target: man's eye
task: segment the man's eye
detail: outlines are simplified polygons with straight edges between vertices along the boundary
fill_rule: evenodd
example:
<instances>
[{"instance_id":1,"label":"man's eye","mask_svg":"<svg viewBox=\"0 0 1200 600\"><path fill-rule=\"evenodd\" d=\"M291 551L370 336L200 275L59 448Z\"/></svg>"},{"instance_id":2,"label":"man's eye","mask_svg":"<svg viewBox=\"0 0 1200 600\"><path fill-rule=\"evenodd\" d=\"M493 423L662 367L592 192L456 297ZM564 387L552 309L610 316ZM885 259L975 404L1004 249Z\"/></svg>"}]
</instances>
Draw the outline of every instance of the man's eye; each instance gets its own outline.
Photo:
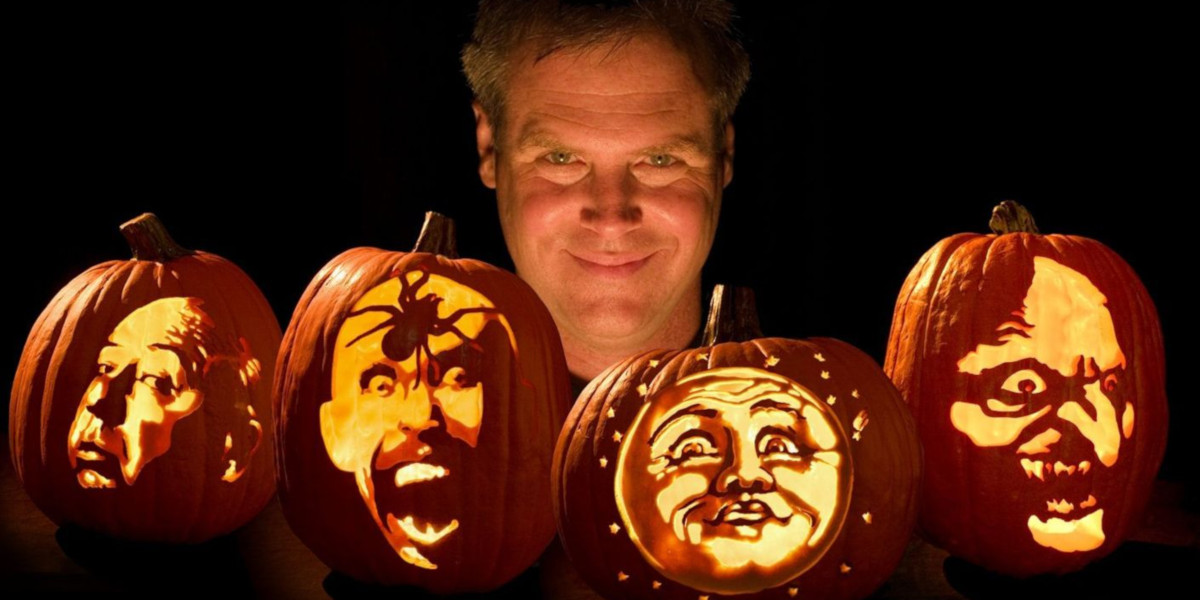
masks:
<instances>
[{"instance_id":1,"label":"man's eye","mask_svg":"<svg viewBox=\"0 0 1200 600\"><path fill-rule=\"evenodd\" d=\"M549 152L544 158L549 162L556 165L564 165L569 164L574 161L575 157L571 152L560 150Z\"/></svg>"},{"instance_id":2,"label":"man's eye","mask_svg":"<svg viewBox=\"0 0 1200 600\"><path fill-rule=\"evenodd\" d=\"M648 164L657 167L665 167L673 165L676 161L674 157L668 154L653 154L648 156L647 160Z\"/></svg>"},{"instance_id":3,"label":"man's eye","mask_svg":"<svg viewBox=\"0 0 1200 600\"><path fill-rule=\"evenodd\" d=\"M1001 385L1001 389L1016 394L1038 394L1042 392L1046 389L1046 384L1040 375L1036 372L1030 369L1023 369L1010 375Z\"/></svg>"}]
</instances>

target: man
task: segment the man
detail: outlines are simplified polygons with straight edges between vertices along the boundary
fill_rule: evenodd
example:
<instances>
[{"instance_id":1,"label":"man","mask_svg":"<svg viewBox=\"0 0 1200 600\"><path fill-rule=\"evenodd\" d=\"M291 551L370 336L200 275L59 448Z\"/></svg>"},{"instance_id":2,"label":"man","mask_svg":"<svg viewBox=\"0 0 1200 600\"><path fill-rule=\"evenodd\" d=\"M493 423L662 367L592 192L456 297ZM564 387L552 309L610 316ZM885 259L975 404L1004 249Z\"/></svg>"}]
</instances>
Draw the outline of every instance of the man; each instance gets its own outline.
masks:
<instances>
[{"instance_id":1,"label":"man","mask_svg":"<svg viewBox=\"0 0 1200 600\"><path fill-rule=\"evenodd\" d=\"M730 33L731 8L725 0L685 3L662 0L578 4L556 0L482 0L473 38L463 51L463 64L474 93L480 180L496 191L501 224L518 275L532 286L555 318L571 373L581 380L591 379L614 362L648 349L686 347L695 339L701 322L700 275L716 230L722 191L731 179L734 138L730 117L749 75L748 58Z\"/></svg>"}]
</instances>

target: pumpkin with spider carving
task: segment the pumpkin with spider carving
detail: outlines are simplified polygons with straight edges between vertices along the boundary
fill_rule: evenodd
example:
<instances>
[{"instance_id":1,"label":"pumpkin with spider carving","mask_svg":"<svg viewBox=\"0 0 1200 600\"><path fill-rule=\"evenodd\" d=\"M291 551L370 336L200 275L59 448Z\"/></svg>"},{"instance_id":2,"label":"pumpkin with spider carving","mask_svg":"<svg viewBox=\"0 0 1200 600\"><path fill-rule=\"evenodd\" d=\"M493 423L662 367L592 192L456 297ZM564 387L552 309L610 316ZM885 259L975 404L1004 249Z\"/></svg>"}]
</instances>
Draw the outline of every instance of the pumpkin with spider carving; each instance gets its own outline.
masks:
<instances>
[{"instance_id":1,"label":"pumpkin with spider carving","mask_svg":"<svg viewBox=\"0 0 1200 600\"><path fill-rule=\"evenodd\" d=\"M570 385L556 327L534 292L514 275L478 261L454 258L452 222L431 214L414 253L355 247L335 258L317 274L299 302L281 345L275 392L278 414L279 489L283 511L295 533L331 568L359 580L386 585L410 585L441 593L485 591L502 585L533 564L554 535L548 475L555 437L566 413Z\"/></svg>"}]
</instances>

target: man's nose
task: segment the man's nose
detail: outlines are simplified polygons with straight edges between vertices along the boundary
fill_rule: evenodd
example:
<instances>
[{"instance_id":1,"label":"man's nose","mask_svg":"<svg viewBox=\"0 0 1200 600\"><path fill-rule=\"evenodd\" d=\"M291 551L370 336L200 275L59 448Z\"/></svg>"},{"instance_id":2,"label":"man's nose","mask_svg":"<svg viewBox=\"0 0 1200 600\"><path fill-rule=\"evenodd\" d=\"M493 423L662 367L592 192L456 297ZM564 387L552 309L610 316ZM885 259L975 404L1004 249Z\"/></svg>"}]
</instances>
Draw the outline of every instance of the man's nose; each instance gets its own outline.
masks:
<instances>
[{"instance_id":1,"label":"man's nose","mask_svg":"<svg viewBox=\"0 0 1200 600\"><path fill-rule=\"evenodd\" d=\"M774 480L771 474L763 468L757 454L752 451L748 452L739 452L734 459L719 475L716 481L716 491L721 494L735 493L743 491L750 492L761 492L768 491L774 488Z\"/></svg>"},{"instance_id":2,"label":"man's nose","mask_svg":"<svg viewBox=\"0 0 1200 600\"><path fill-rule=\"evenodd\" d=\"M587 190L588 200L581 210L581 220L584 226L608 238L615 238L641 226L642 210L636 199L636 183L626 166L597 169L591 175Z\"/></svg>"},{"instance_id":3,"label":"man's nose","mask_svg":"<svg viewBox=\"0 0 1200 600\"><path fill-rule=\"evenodd\" d=\"M125 421L127 404L126 396L130 394L135 378L136 368L129 364L118 375L107 382L107 386L100 400L93 404L87 406L87 410L104 423L111 427L115 427Z\"/></svg>"}]
</instances>

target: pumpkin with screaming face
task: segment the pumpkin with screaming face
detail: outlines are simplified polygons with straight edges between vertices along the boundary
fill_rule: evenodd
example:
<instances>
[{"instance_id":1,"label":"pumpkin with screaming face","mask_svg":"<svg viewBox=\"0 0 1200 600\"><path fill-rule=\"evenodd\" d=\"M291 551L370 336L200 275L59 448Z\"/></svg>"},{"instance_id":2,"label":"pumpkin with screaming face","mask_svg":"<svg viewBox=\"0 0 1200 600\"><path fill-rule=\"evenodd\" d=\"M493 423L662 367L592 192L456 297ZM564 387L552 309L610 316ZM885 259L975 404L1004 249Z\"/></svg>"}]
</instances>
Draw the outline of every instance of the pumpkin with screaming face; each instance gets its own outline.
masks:
<instances>
[{"instance_id":1,"label":"pumpkin with screaming face","mask_svg":"<svg viewBox=\"0 0 1200 600\"><path fill-rule=\"evenodd\" d=\"M329 566L358 580L389 585L411 584L441 593L490 590L506 582L531 565L554 536L548 475L554 439L566 412L570 382L554 322L531 289L513 275L477 261L454 258L449 220L431 215L416 252L407 253L357 247L335 258L315 277L297 307L281 347L276 392L279 409L280 498L285 515L298 536Z\"/></svg>"},{"instance_id":2,"label":"pumpkin with screaming face","mask_svg":"<svg viewBox=\"0 0 1200 600\"><path fill-rule=\"evenodd\" d=\"M748 339L755 326L731 335L747 341L714 343L693 350L649 352L613 366L587 386L565 424L555 455L556 510L563 546L578 571L591 586L608 598L695 598L710 595L749 594L756 598L789 598L801 593L844 598L864 597L886 580L906 547L915 518L920 456L914 425L894 387L869 357L845 343L829 339L793 340L774 338ZM709 323L721 321L719 307ZM720 307L721 289L713 295Z\"/></svg>"},{"instance_id":3,"label":"pumpkin with screaming face","mask_svg":"<svg viewBox=\"0 0 1200 600\"><path fill-rule=\"evenodd\" d=\"M1167 419L1161 335L1154 306L1136 275L1120 257L1097 241L1075 236L1037 234L1027 210L1009 201L996 208L992 235L961 234L945 239L929 250L908 276L896 305L885 368L915 412L928 460L920 528L930 540L968 561L999 572L1019 576L1076 570L1115 549L1139 519L1164 452Z\"/></svg>"}]
</instances>

